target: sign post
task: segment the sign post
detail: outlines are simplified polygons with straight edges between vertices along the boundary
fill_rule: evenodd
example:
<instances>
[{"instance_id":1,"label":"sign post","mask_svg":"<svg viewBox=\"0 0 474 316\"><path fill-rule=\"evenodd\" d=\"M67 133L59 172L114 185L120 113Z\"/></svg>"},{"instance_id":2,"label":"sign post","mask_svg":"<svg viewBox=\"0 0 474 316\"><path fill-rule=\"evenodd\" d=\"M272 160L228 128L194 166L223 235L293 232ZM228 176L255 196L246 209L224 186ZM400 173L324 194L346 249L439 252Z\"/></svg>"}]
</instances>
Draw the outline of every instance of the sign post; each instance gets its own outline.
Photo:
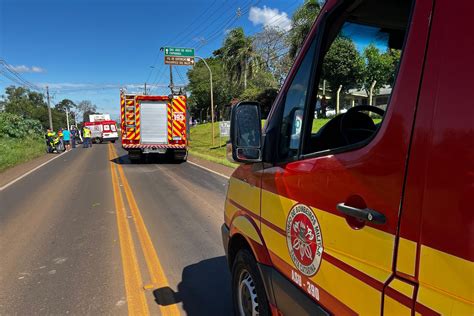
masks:
<instances>
[{"instance_id":1,"label":"sign post","mask_svg":"<svg viewBox=\"0 0 474 316\"><path fill-rule=\"evenodd\" d=\"M230 121L223 121L219 122L219 133L220 137L219 146L221 146L221 141L223 137L227 137L226 138L230 137Z\"/></svg>"},{"instance_id":2,"label":"sign post","mask_svg":"<svg viewBox=\"0 0 474 316\"><path fill-rule=\"evenodd\" d=\"M212 73L211 69L204 58L195 55L194 48L163 47L162 49L164 52L165 60L165 64L173 65L190 66L194 66L195 62L195 58L200 58L208 69L210 74L210 80L211 116L211 135L212 139L211 142L214 147L214 137L215 133L214 128L214 110L213 87L213 82Z\"/></svg>"},{"instance_id":3,"label":"sign post","mask_svg":"<svg viewBox=\"0 0 474 316\"><path fill-rule=\"evenodd\" d=\"M220 123L219 121L219 125L220 135L222 137L230 137L230 121L221 121Z\"/></svg>"},{"instance_id":4,"label":"sign post","mask_svg":"<svg viewBox=\"0 0 474 316\"><path fill-rule=\"evenodd\" d=\"M210 74L210 88L211 108L211 130L212 128L211 135L212 139L211 141L213 148L214 146L214 134L215 136L214 127L214 108L213 89L213 80L212 71L211 69L204 58L197 56L194 57L200 58L208 69Z\"/></svg>"}]
</instances>

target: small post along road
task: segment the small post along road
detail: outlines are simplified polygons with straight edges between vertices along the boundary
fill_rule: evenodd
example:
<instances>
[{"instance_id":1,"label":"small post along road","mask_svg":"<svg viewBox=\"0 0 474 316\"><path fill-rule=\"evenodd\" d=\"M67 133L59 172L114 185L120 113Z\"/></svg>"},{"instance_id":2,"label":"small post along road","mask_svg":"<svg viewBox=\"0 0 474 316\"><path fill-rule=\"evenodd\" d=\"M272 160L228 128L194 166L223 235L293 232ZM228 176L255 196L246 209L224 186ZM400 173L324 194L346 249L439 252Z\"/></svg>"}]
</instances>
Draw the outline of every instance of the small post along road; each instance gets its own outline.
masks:
<instances>
[{"instance_id":1,"label":"small post along road","mask_svg":"<svg viewBox=\"0 0 474 316\"><path fill-rule=\"evenodd\" d=\"M128 314L133 315L232 314L230 278L220 236L220 229L227 179L217 173L210 172L191 163L174 164L162 161L144 164L130 164L125 151L117 144L101 144L89 149L80 148L58 158L12 184L0 192L0 268L0 314Z\"/></svg>"}]
</instances>

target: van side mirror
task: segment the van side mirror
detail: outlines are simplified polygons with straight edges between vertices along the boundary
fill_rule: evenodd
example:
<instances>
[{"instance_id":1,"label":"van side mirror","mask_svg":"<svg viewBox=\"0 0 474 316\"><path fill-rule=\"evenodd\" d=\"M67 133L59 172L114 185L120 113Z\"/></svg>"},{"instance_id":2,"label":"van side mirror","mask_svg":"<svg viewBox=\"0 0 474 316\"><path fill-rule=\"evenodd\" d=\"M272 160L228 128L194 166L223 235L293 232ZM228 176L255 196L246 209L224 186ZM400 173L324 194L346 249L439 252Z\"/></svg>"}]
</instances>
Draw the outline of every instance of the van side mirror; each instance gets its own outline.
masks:
<instances>
[{"instance_id":1,"label":"van side mirror","mask_svg":"<svg viewBox=\"0 0 474 316\"><path fill-rule=\"evenodd\" d=\"M233 162L240 162L247 163L260 162L262 159L262 146L261 113L259 104L255 102L241 102L232 108L231 116L230 139L230 144L227 145L232 147L227 151L232 153L232 158Z\"/></svg>"}]
</instances>

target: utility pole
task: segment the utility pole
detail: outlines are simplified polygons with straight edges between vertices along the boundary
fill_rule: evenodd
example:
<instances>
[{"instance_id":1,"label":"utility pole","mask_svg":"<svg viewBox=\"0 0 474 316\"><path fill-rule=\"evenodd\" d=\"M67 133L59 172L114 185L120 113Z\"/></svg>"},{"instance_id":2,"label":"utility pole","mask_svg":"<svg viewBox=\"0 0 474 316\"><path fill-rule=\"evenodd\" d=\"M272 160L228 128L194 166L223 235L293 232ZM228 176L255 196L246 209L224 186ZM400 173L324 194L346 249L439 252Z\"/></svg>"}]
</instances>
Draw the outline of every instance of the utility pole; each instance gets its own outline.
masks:
<instances>
[{"instance_id":1,"label":"utility pole","mask_svg":"<svg viewBox=\"0 0 474 316\"><path fill-rule=\"evenodd\" d=\"M144 86L144 95L147 95L147 84L145 81Z\"/></svg>"},{"instance_id":2,"label":"utility pole","mask_svg":"<svg viewBox=\"0 0 474 316\"><path fill-rule=\"evenodd\" d=\"M195 56L195 58L199 58L203 61L205 65L208 69L210 74L210 88L211 108L211 119L212 139L212 145L213 147L215 143L214 140L215 135L214 128L214 109L213 90L213 80L212 73L211 69L203 57Z\"/></svg>"},{"instance_id":3,"label":"utility pole","mask_svg":"<svg viewBox=\"0 0 474 316\"><path fill-rule=\"evenodd\" d=\"M50 130L53 130L52 116L51 114L50 99L49 90L48 86L46 86L47 98L48 108L49 124Z\"/></svg>"},{"instance_id":4,"label":"utility pole","mask_svg":"<svg viewBox=\"0 0 474 316\"><path fill-rule=\"evenodd\" d=\"M174 87L173 78L172 69L172 65L169 65L170 71L170 83L169 87L171 91L171 94L174 95Z\"/></svg>"},{"instance_id":5,"label":"utility pole","mask_svg":"<svg viewBox=\"0 0 474 316\"><path fill-rule=\"evenodd\" d=\"M67 107L66 108L66 116L67 130L70 130L69 119L69 113Z\"/></svg>"}]
</instances>

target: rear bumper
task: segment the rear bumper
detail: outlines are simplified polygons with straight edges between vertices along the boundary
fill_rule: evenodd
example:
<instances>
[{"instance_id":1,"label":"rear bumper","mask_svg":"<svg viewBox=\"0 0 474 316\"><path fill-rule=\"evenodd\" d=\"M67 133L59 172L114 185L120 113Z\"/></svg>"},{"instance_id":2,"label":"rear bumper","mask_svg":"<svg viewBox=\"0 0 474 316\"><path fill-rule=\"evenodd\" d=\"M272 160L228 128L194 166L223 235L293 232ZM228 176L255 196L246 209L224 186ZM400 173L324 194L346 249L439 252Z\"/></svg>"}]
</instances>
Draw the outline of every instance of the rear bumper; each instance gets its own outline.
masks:
<instances>
[{"instance_id":1,"label":"rear bumper","mask_svg":"<svg viewBox=\"0 0 474 316\"><path fill-rule=\"evenodd\" d=\"M164 144L122 144L123 149L186 149L186 145L165 144Z\"/></svg>"},{"instance_id":2,"label":"rear bumper","mask_svg":"<svg viewBox=\"0 0 474 316\"><path fill-rule=\"evenodd\" d=\"M103 141L105 141L118 140L118 137L103 137Z\"/></svg>"}]
</instances>

